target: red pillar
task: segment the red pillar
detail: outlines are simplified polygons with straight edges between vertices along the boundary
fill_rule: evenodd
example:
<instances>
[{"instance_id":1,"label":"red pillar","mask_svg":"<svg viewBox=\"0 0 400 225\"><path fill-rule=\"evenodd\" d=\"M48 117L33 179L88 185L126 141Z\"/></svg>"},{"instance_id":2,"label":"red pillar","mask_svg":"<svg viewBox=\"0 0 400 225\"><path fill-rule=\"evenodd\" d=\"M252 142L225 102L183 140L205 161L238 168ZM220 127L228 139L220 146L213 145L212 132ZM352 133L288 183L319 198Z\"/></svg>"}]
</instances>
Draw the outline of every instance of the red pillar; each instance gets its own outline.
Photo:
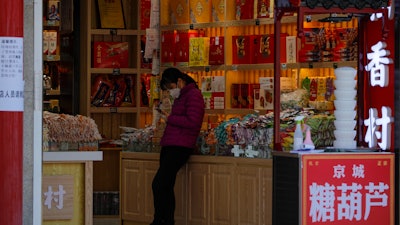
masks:
<instances>
[{"instance_id":1,"label":"red pillar","mask_svg":"<svg viewBox=\"0 0 400 225\"><path fill-rule=\"evenodd\" d=\"M0 86L3 90L0 90L0 224L17 225L22 225L22 220L23 216L22 209L22 188L23 178L22 173L23 133L23 110L13 108L15 107L9 107L8 103L21 105L21 98L23 104L23 97L16 97L14 91L16 86L12 83L14 79L5 78L4 74L8 75L13 73L7 65L13 64L13 67L19 67L18 77L22 78L22 64L15 64L15 60L9 61L2 57L12 55L13 58L16 54L5 49L9 46L4 41L0 45L0 61ZM21 40L23 36L23 0L0 0L0 41L5 39L14 40L16 36ZM18 90L18 96L23 95L23 87L22 90ZM4 95L6 91L9 91L7 97ZM12 92L7 87L14 88ZM11 44L15 46L16 42Z\"/></svg>"}]
</instances>

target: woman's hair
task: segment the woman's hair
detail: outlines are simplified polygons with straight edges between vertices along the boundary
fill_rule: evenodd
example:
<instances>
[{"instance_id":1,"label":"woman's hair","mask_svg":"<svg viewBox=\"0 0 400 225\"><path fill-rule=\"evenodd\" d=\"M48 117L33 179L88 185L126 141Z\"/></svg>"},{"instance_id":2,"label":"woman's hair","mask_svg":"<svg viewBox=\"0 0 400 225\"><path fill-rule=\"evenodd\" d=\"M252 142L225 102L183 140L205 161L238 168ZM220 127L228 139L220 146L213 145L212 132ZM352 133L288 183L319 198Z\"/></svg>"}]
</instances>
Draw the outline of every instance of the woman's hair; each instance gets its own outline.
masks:
<instances>
[{"instance_id":1,"label":"woman's hair","mask_svg":"<svg viewBox=\"0 0 400 225\"><path fill-rule=\"evenodd\" d=\"M172 68L168 68L162 73L162 77L160 82L160 86L162 90L167 90L169 85L169 84L178 82L178 78L180 78L185 81L186 84L194 83L196 85L197 89L198 87L195 80L187 74L180 71L179 69L171 67Z\"/></svg>"}]
</instances>

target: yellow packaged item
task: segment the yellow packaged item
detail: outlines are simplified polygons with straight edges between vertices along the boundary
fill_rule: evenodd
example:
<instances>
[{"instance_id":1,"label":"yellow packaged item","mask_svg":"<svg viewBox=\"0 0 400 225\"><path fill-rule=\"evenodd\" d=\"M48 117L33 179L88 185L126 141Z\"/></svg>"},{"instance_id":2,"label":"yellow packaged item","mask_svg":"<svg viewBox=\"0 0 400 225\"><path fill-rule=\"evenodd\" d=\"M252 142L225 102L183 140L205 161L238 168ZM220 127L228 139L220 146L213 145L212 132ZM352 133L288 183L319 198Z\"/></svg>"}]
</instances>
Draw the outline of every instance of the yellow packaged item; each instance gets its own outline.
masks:
<instances>
[{"instance_id":1,"label":"yellow packaged item","mask_svg":"<svg viewBox=\"0 0 400 225\"><path fill-rule=\"evenodd\" d=\"M152 107L155 100L159 100L160 98L160 77L158 76L151 76L150 81L150 97L151 99L150 103L150 107Z\"/></svg>"},{"instance_id":2,"label":"yellow packaged item","mask_svg":"<svg viewBox=\"0 0 400 225\"><path fill-rule=\"evenodd\" d=\"M190 38L189 41L189 66L204 66L208 65L209 57L209 45L210 41L209 37L199 37L195 38Z\"/></svg>"},{"instance_id":3,"label":"yellow packaged item","mask_svg":"<svg viewBox=\"0 0 400 225\"><path fill-rule=\"evenodd\" d=\"M317 101L324 101L325 99L325 95L327 91L326 84L326 78L324 77L319 77L318 80L317 93L318 93L317 97Z\"/></svg>"}]
</instances>

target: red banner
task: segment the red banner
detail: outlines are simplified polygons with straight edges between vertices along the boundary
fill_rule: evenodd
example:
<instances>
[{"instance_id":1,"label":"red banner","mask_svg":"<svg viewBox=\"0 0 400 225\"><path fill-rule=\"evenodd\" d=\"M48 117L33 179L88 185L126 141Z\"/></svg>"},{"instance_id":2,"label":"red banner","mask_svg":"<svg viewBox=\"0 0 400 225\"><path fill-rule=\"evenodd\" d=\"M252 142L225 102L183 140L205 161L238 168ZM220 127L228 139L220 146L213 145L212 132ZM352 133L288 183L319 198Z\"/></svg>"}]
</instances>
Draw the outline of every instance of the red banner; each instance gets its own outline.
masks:
<instances>
[{"instance_id":1,"label":"red banner","mask_svg":"<svg viewBox=\"0 0 400 225\"><path fill-rule=\"evenodd\" d=\"M368 154L358 153L354 154L344 153L336 153L332 154L318 154L302 155L302 166L301 217L302 225L378 225L394 225L394 155L389 153Z\"/></svg>"}]
</instances>

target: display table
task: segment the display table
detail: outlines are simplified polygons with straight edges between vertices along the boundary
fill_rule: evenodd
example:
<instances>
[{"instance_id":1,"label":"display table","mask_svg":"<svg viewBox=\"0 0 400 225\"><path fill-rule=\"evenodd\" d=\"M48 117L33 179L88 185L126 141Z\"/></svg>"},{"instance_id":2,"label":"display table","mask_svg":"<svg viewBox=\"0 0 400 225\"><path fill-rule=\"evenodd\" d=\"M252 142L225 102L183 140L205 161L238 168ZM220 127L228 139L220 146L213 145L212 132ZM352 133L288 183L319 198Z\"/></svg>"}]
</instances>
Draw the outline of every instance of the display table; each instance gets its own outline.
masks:
<instances>
[{"instance_id":1,"label":"display table","mask_svg":"<svg viewBox=\"0 0 400 225\"><path fill-rule=\"evenodd\" d=\"M273 152L273 225L324 225L328 224L343 225L347 224L362 225L368 224L393 225L395 217L394 212L395 193L394 172L394 153L367 151L355 151L325 152L318 153L304 152L291 153L287 152Z\"/></svg>"},{"instance_id":2,"label":"display table","mask_svg":"<svg viewBox=\"0 0 400 225\"><path fill-rule=\"evenodd\" d=\"M103 156L101 151L92 151L88 152L80 151L70 151L66 152L43 152L42 207L43 225L50 225L55 224L60 225L64 224L87 225L92 225L93 195L93 161L101 161Z\"/></svg>"},{"instance_id":3,"label":"display table","mask_svg":"<svg viewBox=\"0 0 400 225\"><path fill-rule=\"evenodd\" d=\"M272 221L272 159L254 159L239 157L210 156L192 155L187 165L182 168L178 173L175 186L176 207L175 214L175 225L198 224L217 224L221 225L242 224L260 224L271 225ZM159 153L121 152L121 214L122 224L129 225L149 224L153 217L153 199L151 186L152 180L158 168Z\"/></svg>"}]
</instances>

